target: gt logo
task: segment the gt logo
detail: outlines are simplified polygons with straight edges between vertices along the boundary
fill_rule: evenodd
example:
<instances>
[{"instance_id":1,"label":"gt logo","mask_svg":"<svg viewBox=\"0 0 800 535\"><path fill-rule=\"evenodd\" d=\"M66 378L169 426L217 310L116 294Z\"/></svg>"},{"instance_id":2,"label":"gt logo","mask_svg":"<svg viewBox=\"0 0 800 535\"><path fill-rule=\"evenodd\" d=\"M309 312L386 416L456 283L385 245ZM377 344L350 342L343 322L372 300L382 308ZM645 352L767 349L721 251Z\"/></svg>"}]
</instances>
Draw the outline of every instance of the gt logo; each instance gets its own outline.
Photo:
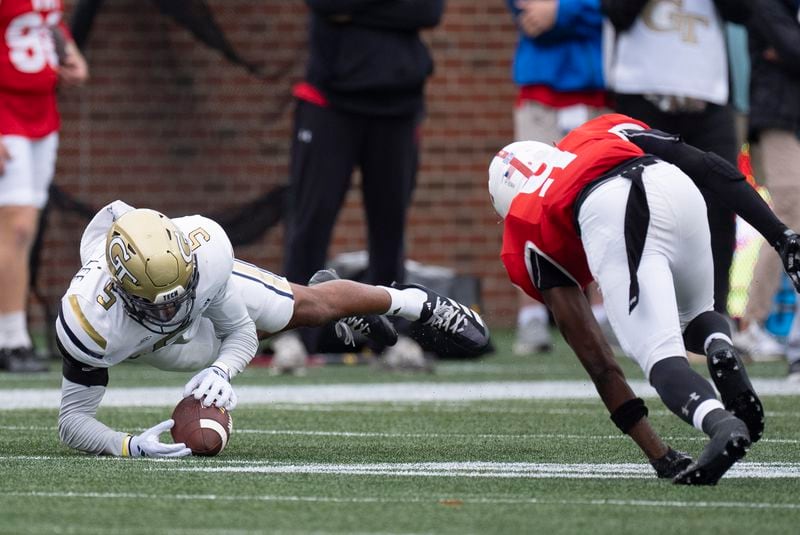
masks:
<instances>
[{"instance_id":1,"label":"gt logo","mask_svg":"<svg viewBox=\"0 0 800 535\"><path fill-rule=\"evenodd\" d=\"M129 261L131 257L127 249L125 242L121 236L116 236L110 240L108 247L108 256L115 270L115 274L117 279L120 283L124 282L124 278L128 277L133 284L138 284L138 280L127 268L124 264L125 261ZM120 252L115 252L115 248Z\"/></svg>"},{"instance_id":2,"label":"gt logo","mask_svg":"<svg viewBox=\"0 0 800 535\"><path fill-rule=\"evenodd\" d=\"M654 31L661 32L676 32L680 34L683 42L690 43L698 43L698 36L697 27L702 26L708 27L711 21L706 17L691 13L684 4L690 3L683 0L657 0L648 3L642 14L642 19L646 25Z\"/></svg>"}]
</instances>

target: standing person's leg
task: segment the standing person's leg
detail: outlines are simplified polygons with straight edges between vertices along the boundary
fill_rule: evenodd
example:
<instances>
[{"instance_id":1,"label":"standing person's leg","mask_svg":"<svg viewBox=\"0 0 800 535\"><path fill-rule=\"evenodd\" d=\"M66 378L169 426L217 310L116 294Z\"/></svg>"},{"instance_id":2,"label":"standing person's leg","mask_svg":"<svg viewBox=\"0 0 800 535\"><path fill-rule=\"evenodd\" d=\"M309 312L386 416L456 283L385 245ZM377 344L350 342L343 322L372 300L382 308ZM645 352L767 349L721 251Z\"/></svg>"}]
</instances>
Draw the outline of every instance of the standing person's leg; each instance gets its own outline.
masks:
<instances>
[{"instance_id":1,"label":"standing person's leg","mask_svg":"<svg viewBox=\"0 0 800 535\"><path fill-rule=\"evenodd\" d=\"M324 267L335 222L350 184L356 159L357 129L356 120L340 112L301 101L297 105L290 163L290 179L285 228L284 274L291 281L305 285L316 271Z\"/></svg>"},{"instance_id":2,"label":"standing person's leg","mask_svg":"<svg viewBox=\"0 0 800 535\"><path fill-rule=\"evenodd\" d=\"M698 113L686 113L681 115L682 126L678 132L686 142L706 151L714 152L736 167L739 149L736 134L735 113L731 107L709 104L705 111ZM708 220L711 236L711 247L714 260L714 310L727 315L727 303L730 286L730 270L736 243L736 222L734 212L714 198L706 197Z\"/></svg>"},{"instance_id":3,"label":"standing person's leg","mask_svg":"<svg viewBox=\"0 0 800 535\"><path fill-rule=\"evenodd\" d=\"M545 306L525 295L522 291L517 291L517 297L518 307L515 340L512 347L513 354L520 356L550 351L554 348L549 326L549 315ZM534 140L546 143L555 143L564 136L558 122L558 110L540 103L525 100L514 109L514 120L515 140Z\"/></svg>"},{"instance_id":4,"label":"standing person's leg","mask_svg":"<svg viewBox=\"0 0 800 535\"><path fill-rule=\"evenodd\" d=\"M764 170L773 199L775 213L792 229L800 228L800 140L794 132L770 130L761 133L761 150ZM793 381L800 381L800 310L800 300L799 298L794 320L789 334L786 355L789 362L789 378ZM765 247L764 253L773 258L777 258L774 252Z\"/></svg>"},{"instance_id":5,"label":"standing person's leg","mask_svg":"<svg viewBox=\"0 0 800 535\"><path fill-rule=\"evenodd\" d=\"M800 140L790 131L769 130L761 133L759 141L751 146L754 164L763 174L764 183L770 193L773 210L777 216L791 228L800 228ZM746 350L754 360L765 360L774 355L783 355L785 350L783 346L762 328L768 316L783 273L781 261L769 244L764 243L761 248L748 291L748 300L741 322L741 331L735 338L737 346Z\"/></svg>"},{"instance_id":6,"label":"standing person's leg","mask_svg":"<svg viewBox=\"0 0 800 535\"><path fill-rule=\"evenodd\" d=\"M407 214L415 185L419 158L418 127L419 122L416 116L370 118L360 155L364 209L366 214L369 264L365 283L389 285L394 282L403 283L405 275L404 267L405 255L405 234Z\"/></svg>"},{"instance_id":7,"label":"standing person's leg","mask_svg":"<svg viewBox=\"0 0 800 535\"><path fill-rule=\"evenodd\" d=\"M0 177L0 265L4 266L0 273L0 368L13 372L38 372L47 370L46 364L36 359L27 326L26 313L29 285L29 262L31 247L36 235L40 210L46 203L48 189L53 177L59 136L54 133L38 140L32 140L17 136L3 136L3 143L12 158L6 162L4 172Z\"/></svg>"},{"instance_id":8,"label":"standing person's leg","mask_svg":"<svg viewBox=\"0 0 800 535\"><path fill-rule=\"evenodd\" d=\"M419 116L410 115L398 117L370 117L360 155L363 201L366 218L369 259L368 268L364 283L389 285L394 282L403 283L405 279L405 235L407 215L416 183L417 168L419 160L418 132ZM421 347L408 336L410 332L406 322L394 320L401 335L398 341L390 347L378 340L368 340L367 345L371 350L382 354L385 365L418 367L425 365Z\"/></svg>"},{"instance_id":9,"label":"standing person's leg","mask_svg":"<svg viewBox=\"0 0 800 535\"><path fill-rule=\"evenodd\" d=\"M290 180L285 222L284 255L284 272L287 280L305 285L318 269L324 269L334 225L350 184L356 160L359 140L359 125L357 119L333 109L299 101L296 108L290 163ZM272 344L277 355L272 364L280 364L279 370L302 370L306 356L304 350L316 352L321 333L320 329L301 329L302 344L294 333Z\"/></svg>"}]
</instances>

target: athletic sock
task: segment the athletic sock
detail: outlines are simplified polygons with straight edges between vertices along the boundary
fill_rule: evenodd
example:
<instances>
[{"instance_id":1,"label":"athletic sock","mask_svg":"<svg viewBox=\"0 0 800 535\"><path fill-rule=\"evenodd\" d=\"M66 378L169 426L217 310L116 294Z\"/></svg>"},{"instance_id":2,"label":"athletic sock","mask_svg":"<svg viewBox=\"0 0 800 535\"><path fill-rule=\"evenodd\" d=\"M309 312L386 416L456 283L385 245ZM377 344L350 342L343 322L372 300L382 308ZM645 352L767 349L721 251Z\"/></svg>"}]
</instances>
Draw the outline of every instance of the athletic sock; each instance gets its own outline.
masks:
<instances>
[{"instance_id":1,"label":"athletic sock","mask_svg":"<svg viewBox=\"0 0 800 535\"><path fill-rule=\"evenodd\" d=\"M711 342L716 339L721 339L732 345L730 326L727 319L720 313L713 311L707 311L694 318L687 326L684 331L683 336L685 345L688 350L694 353L701 354L707 354L706 350Z\"/></svg>"},{"instance_id":2,"label":"athletic sock","mask_svg":"<svg viewBox=\"0 0 800 535\"><path fill-rule=\"evenodd\" d=\"M708 415L716 409L724 409L722 403L717 399L714 389L708 381L690 367L686 358L680 357L670 357L657 362L651 370L649 379L651 384L656 390L667 408L683 420L698 429L703 431L703 422Z\"/></svg>"},{"instance_id":3,"label":"athletic sock","mask_svg":"<svg viewBox=\"0 0 800 535\"><path fill-rule=\"evenodd\" d=\"M26 315L24 311L3 314L0 314L0 348L32 347L32 343L27 330Z\"/></svg>"},{"instance_id":4,"label":"athletic sock","mask_svg":"<svg viewBox=\"0 0 800 535\"><path fill-rule=\"evenodd\" d=\"M519 309L517 317L517 328L523 328L531 322L535 321L542 324L548 324L549 318L547 308L542 304L536 304L524 305Z\"/></svg>"},{"instance_id":5,"label":"athletic sock","mask_svg":"<svg viewBox=\"0 0 800 535\"><path fill-rule=\"evenodd\" d=\"M710 436L713 435L714 429L718 423L729 418L734 415L723 409L714 409L706 414L702 421L702 426L701 430Z\"/></svg>"},{"instance_id":6,"label":"athletic sock","mask_svg":"<svg viewBox=\"0 0 800 535\"><path fill-rule=\"evenodd\" d=\"M401 290L396 288L382 286L378 286L389 293L391 300L391 305L386 313L387 315L398 316L411 321L415 321L419 319L424 305L428 297L426 292L417 288L406 288Z\"/></svg>"}]
</instances>

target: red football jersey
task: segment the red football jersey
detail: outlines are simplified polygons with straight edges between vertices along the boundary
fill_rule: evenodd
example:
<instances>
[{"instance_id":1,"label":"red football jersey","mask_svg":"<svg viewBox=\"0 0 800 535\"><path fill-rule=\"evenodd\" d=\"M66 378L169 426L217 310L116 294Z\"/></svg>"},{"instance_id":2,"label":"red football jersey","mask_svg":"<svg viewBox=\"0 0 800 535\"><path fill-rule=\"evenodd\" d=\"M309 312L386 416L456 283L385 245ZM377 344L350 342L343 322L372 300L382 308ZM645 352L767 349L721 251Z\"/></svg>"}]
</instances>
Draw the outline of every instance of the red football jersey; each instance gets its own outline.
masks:
<instances>
[{"instance_id":1,"label":"red football jersey","mask_svg":"<svg viewBox=\"0 0 800 535\"><path fill-rule=\"evenodd\" d=\"M584 289L593 280L581 241L575 228L574 207L577 196L587 184L626 161L644 155L642 150L616 132L626 128L650 128L645 124L622 114L607 114L588 121L565 136L556 146L559 151L551 162L541 162L541 167L532 173L541 179L541 173L550 170L549 176L536 191L518 194L514 199L504 222L503 246L501 257L512 282L534 298L542 302L541 294L532 281L526 263L529 248L546 258Z\"/></svg>"},{"instance_id":2,"label":"red football jersey","mask_svg":"<svg viewBox=\"0 0 800 535\"><path fill-rule=\"evenodd\" d=\"M62 0L0 0L0 134L11 134L34 138L39 138L59 129L59 116L57 111L55 90L58 76L58 58L51 32L57 25L62 31L67 32L62 20Z\"/></svg>"}]
</instances>

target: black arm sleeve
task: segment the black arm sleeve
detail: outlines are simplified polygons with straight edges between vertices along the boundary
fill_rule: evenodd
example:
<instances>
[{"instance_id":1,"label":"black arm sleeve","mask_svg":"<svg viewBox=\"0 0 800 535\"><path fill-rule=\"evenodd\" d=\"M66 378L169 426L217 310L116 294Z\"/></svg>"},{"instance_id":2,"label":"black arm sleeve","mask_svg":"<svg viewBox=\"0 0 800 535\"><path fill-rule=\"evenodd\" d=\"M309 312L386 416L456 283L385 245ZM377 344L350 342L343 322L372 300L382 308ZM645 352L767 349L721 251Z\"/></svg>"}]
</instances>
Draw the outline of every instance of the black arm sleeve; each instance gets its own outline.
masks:
<instances>
[{"instance_id":1,"label":"black arm sleeve","mask_svg":"<svg viewBox=\"0 0 800 535\"><path fill-rule=\"evenodd\" d=\"M677 166L690 177L706 196L717 199L752 225L773 247L787 228L775 215L766 203L748 183L740 171L715 153L705 152L683 142L680 137L655 130L647 130L637 131L627 130L623 132L629 140L645 151Z\"/></svg>"},{"instance_id":2,"label":"black arm sleeve","mask_svg":"<svg viewBox=\"0 0 800 535\"><path fill-rule=\"evenodd\" d=\"M649 1L647 0L601 0L601 8L603 12L609 19L617 31L624 31L631 27L636 19Z\"/></svg>"},{"instance_id":3,"label":"black arm sleeve","mask_svg":"<svg viewBox=\"0 0 800 535\"><path fill-rule=\"evenodd\" d=\"M86 386L100 386L107 387L109 376L107 368L94 368L80 362L69 354L58 339L56 339L57 345L63 360L62 369L62 373L65 378L74 383Z\"/></svg>"}]
</instances>

